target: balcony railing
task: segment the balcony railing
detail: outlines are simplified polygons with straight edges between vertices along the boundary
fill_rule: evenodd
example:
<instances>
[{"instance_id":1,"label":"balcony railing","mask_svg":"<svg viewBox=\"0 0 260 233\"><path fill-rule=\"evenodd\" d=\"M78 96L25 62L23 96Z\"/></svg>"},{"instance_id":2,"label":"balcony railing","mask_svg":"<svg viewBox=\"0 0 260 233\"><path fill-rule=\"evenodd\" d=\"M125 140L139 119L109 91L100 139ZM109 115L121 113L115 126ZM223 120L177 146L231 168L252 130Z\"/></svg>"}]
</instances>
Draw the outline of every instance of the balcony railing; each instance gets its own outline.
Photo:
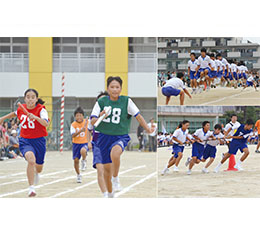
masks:
<instances>
[{"instance_id":1,"label":"balcony railing","mask_svg":"<svg viewBox=\"0 0 260 233\"><path fill-rule=\"evenodd\" d=\"M29 68L29 64L28 61L29 61L28 57L28 53L0 53L0 72L28 72Z\"/></svg>"},{"instance_id":2,"label":"balcony railing","mask_svg":"<svg viewBox=\"0 0 260 233\"><path fill-rule=\"evenodd\" d=\"M131 72L157 72L157 53L129 53L128 58L128 71Z\"/></svg>"}]
</instances>

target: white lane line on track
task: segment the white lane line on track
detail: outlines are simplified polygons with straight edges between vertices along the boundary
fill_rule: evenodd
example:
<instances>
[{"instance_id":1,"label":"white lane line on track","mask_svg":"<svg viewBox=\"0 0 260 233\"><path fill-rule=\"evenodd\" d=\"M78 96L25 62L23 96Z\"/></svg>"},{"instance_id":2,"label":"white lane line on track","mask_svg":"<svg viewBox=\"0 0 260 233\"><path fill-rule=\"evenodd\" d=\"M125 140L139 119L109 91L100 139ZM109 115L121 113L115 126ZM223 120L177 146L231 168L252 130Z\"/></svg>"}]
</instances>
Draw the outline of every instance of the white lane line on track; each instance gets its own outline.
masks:
<instances>
[{"instance_id":1,"label":"white lane line on track","mask_svg":"<svg viewBox=\"0 0 260 233\"><path fill-rule=\"evenodd\" d=\"M157 174L157 172L154 172L150 174L144 178L125 188L121 191L115 194L115 197L119 197L119 196L124 194L129 191L134 187L142 183L151 178Z\"/></svg>"},{"instance_id":2,"label":"white lane line on track","mask_svg":"<svg viewBox=\"0 0 260 233\"><path fill-rule=\"evenodd\" d=\"M73 189L69 189L65 191L58 193L52 196L49 197L54 198L68 193L73 192L80 189L84 188L93 184L97 183L97 179L94 180L88 183L77 187ZM134 170L140 169L145 167L147 166L144 165L136 167L130 169L124 170L126 171L119 172L119 175L121 175Z\"/></svg>"},{"instance_id":3,"label":"white lane line on track","mask_svg":"<svg viewBox=\"0 0 260 233\"><path fill-rule=\"evenodd\" d=\"M0 176L0 179L2 179L16 176L21 175L27 174L24 172L20 172L18 173L13 174L2 176Z\"/></svg>"},{"instance_id":4,"label":"white lane line on track","mask_svg":"<svg viewBox=\"0 0 260 233\"><path fill-rule=\"evenodd\" d=\"M55 172L44 174L39 177L47 177L53 175L64 173L71 171L73 170L71 168L70 170L66 170ZM0 183L0 187L1 186L17 183L27 181L27 178L23 179L7 182L5 183Z\"/></svg>"},{"instance_id":5,"label":"white lane line on track","mask_svg":"<svg viewBox=\"0 0 260 233\"><path fill-rule=\"evenodd\" d=\"M223 98L212 101L211 101L204 103L198 105L198 106L211 105L212 103L216 103L224 100L236 97L244 94L248 94L253 92L254 90L250 91L243 91L240 93L235 94L230 96L223 97Z\"/></svg>"},{"instance_id":6,"label":"white lane line on track","mask_svg":"<svg viewBox=\"0 0 260 233\"><path fill-rule=\"evenodd\" d=\"M35 186L35 189L38 189L45 186L53 184L64 181L75 178L77 176L73 175L75 176L72 176L56 180L50 182ZM13 192L2 194L1 193L0 198L3 197L4 197L16 194L22 193L28 191L28 188L24 189ZM89 172L81 176L85 176L85 175L94 173L97 171L93 171Z\"/></svg>"}]
</instances>

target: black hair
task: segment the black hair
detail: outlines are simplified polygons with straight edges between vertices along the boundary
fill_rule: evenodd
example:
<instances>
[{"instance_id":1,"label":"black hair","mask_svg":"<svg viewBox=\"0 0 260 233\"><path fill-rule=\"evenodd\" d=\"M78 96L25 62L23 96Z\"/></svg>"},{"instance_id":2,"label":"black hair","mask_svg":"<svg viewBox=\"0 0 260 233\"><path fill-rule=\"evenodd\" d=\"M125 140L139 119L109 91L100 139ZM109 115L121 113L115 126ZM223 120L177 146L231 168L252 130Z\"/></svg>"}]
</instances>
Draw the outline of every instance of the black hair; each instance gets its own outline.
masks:
<instances>
[{"instance_id":1,"label":"black hair","mask_svg":"<svg viewBox=\"0 0 260 233\"><path fill-rule=\"evenodd\" d=\"M84 117L84 111L81 107L77 107L75 111L74 110L74 115L75 117L77 113L79 113L83 115Z\"/></svg>"},{"instance_id":2,"label":"black hair","mask_svg":"<svg viewBox=\"0 0 260 233\"><path fill-rule=\"evenodd\" d=\"M201 52L205 52L206 54L206 48L201 48Z\"/></svg>"},{"instance_id":3,"label":"black hair","mask_svg":"<svg viewBox=\"0 0 260 233\"><path fill-rule=\"evenodd\" d=\"M254 125L254 121L252 119L248 119L246 122L247 125Z\"/></svg>"},{"instance_id":4,"label":"black hair","mask_svg":"<svg viewBox=\"0 0 260 233\"><path fill-rule=\"evenodd\" d=\"M178 128L182 128L182 123L183 122L179 123Z\"/></svg>"},{"instance_id":5,"label":"black hair","mask_svg":"<svg viewBox=\"0 0 260 233\"><path fill-rule=\"evenodd\" d=\"M38 93L35 89L30 88L26 90L24 94L24 98L25 97L27 93L32 91L32 93L33 91L38 99L38 101L36 102L36 106L37 104L41 104L41 105L45 103L46 102L41 99L37 97L40 95Z\"/></svg>"},{"instance_id":6,"label":"black hair","mask_svg":"<svg viewBox=\"0 0 260 233\"><path fill-rule=\"evenodd\" d=\"M215 55L216 54L212 53L211 52L210 57L215 57Z\"/></svg>"},{"instance_id":7,"label":"black hair","mask_svg":"<svg viewBox=\"0 0 260 233\"><path fill-rule=\"evenodd\" d=\"M187 120L183 120L182 125L189 123L191 123Z\"/></svg>"},{"instance_id":8,"label":"black hair","mask_svg":"<svg viewBox=\"0 0 260 233\"><path fill-rule=\"evenodd\" d=\"M211 123L208 121L203 121L202 123L202 127L205 127L206 124Z\"/></svg>"},{"instance_id":9,"label":"black hair","mask_svg":"<svg viewBox=\"0 0 260 233\"><path fill-rule=\"evenodd\" d=\"M232 114L231 117L232 118L234 116L238 117L237 116L236 114Z\"/></svg>"},{"instance_id":10,"label":"black hair","mask_svg":"<svg viewBox=\"0 0 260 233\"><path fill-rule=\"evenodd\" d=\"M106 91L102 92L102 90L96 98L96 102L100 97L104 96L108 96L108 92Z\"/></svg>"},{"instance_id":11,"label":"black hair","mask_svg":"<svg viewBox=\"0 0 260 233\"><path fill-rule=\"evenodd\" d=\"M195 58L196 56L197 55L193 52L189 54L191 55L189 56L194 55Z\"/></svg>"},{"instance_id":12,"label":"black hair","mask_svg":"<svg viewBox=\"0 0 260 233\"><path fill-rule=\"evenodd\" d=\"M222 57L221 53L219 53L215 56L218 57Z\"/></svg>"},{"instance_id":13,"label":"black hair","mask_svg":"<svg viewBox=\"0 0 260 233\"><path fill-rule=\"evenodd\" d=\"M120 84L121 88L122 87L122 83L123 83L122 79L118 76L112 77L114 76L109 76L107 80L107 88L109 86L111 82L115 80L116 81Z\"/></svg>"},{"instance_id":14,"label":"black hair","mask_svg":"<svg viewBox=\"0 0 260 233\"><path fill-rule=\"evenodd\" d=\"M182 72L178 72L177 75L178 78L180 78L184 77L184 74Z\"/></svg>"},{"instance_id":15,"label":"black hair","mask_svg":"<svg viewBox=\"0 0 260 233\"><path fill-rule=\"evenodd\" d=\"M221 130L222 128L223 127L219 124L216 124L214 127L215 131L217 129Z\"/></svg>"}]
</instances>

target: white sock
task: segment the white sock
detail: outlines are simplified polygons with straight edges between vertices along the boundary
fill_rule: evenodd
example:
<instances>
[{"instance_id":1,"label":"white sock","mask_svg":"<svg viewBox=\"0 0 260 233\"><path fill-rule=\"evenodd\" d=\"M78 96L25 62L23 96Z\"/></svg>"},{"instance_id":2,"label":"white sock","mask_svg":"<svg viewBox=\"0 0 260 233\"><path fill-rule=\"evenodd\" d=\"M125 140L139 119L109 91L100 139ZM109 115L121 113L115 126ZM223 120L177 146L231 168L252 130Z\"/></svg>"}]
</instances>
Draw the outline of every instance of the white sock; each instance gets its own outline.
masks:
<instances>
[{"instance_id":1,"label":"white sock","mask_svg":"<svg viewBox=\"0 0 260 233\"><path fill-rule=\"evenodd\" d=\"M32 186L29 186L29 190L33 190L34 191L35 190L34 185L30 185Z\"/></svg>"},{"instance_id":2,"label":"white sock","mask_svg":"<svg viewBox=\"0 0 260 233\"><path fill-rule=\"evenodd\" d=\"M239 166L243 163L242 162L241 160L238 160L237 163Z\"/></svg>"},{"instance_id":3,"label":"white sock","mask_svg":"<svg viewBox=\"0 0 260 233\"><path fill-rule=\"evenodd\" d=\"M104 197L107 197L108 196L108 192L106 191L104 192L103 193Z\"/></svg>"},{"instance_id":4,"label":"white sock","mask_svg":"<svg viewBox=\"0 0 260 233\"><path fill-rule=\"evenodd\" d=\"M114 181L119 182L119 177L117 176L118 177L113 177L112 175L112 182L116 182Z\"/></svg>"},{"instance_id":5,"label":"white sock","mask_svg":"<svg viewBox=\"0 0 260 233\"><path fill-rule=\"evenodd\" d=\"M220 168L222 164L220 163L216 166L219 168Z\"/></svg>"},{"instance_id":6,"label":"white sock","mask_svg":"<svg viewBox=\"0 0 260 233\"><path fill-rule=\"evenodd\" d=\"M177 167L174 163L174 168L178 168Z\"/></svg>"}]
</instances>

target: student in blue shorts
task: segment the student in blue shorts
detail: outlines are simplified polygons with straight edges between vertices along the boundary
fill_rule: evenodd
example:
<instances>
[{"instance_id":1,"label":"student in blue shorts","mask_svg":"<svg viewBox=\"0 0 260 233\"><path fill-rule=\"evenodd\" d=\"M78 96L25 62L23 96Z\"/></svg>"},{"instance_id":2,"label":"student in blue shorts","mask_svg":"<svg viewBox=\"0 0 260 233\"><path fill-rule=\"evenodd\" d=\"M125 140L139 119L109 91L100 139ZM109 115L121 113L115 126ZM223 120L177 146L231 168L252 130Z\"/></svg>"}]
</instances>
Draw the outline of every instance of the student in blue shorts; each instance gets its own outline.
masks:
<instances>
[{"instance_id":1,"label":"student in blue shorts","mask_svg":"<svg viewBox=\"0 0 260 233\"><path fill-rule=\"evenodd\" d=\"M234 168L239 169L237 170L242 171L243 169L241 166L242 162L248 157L249 153L247 142L248 138L253 135L253 131L252 129L254 125L254 123L252 119L248 119L246 122L246 124L241 124L233 136L228 136L227 139L232 138L232 140L230 143L228 154L227 152L224 157L215 169L216 174L218 171L219 173L220 168L225 161L233 154L236 155L237 151L240 150L243 154L241 158L237 162Z\"/></svg>"}]
</instances>

